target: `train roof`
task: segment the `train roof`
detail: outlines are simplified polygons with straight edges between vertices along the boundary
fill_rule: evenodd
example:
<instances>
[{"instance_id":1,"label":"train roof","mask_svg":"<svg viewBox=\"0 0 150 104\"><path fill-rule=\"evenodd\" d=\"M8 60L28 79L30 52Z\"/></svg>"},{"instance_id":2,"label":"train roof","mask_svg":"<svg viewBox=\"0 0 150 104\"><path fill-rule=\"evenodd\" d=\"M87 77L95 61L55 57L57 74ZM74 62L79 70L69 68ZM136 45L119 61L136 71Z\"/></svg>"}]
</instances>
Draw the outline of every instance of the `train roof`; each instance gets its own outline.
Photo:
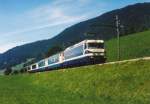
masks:
<instances>
[{"instance_id":1,"label":"train roof","mask_svg":"<svg viewBox=\"0 0 150 104\"><path fill-rule=\"evenodd\" d=\"M87 43L91 43L93 42L100 43L104 43L104 40L83 40Z\"/></svg>"}]
</instances>

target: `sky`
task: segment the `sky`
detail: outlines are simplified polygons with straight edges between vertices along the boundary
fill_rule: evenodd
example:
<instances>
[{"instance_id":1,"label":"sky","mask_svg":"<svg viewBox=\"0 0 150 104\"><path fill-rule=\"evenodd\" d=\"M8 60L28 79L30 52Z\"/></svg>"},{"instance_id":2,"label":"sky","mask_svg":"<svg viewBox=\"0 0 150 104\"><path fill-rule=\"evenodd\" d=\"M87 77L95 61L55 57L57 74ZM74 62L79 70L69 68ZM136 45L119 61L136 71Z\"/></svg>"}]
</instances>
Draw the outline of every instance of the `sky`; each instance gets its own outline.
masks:
<instances>
[{"instance_id":1,"label":"sky","mask_svg":"<svg viewBox=\"0 0 150 104\"><path fill-rule=\"evenodd\" d=\"M17 46L32 42L45 39L49 39L57 35L61 32L66 28L71 26L82 21L84 21L98 16L106 12L110 11L114 9L122 8L122 7L136 3L150 2L150 0L0 0L0 53L6 52L8 50L16 46Z\"/></svg>"}]
</instances>

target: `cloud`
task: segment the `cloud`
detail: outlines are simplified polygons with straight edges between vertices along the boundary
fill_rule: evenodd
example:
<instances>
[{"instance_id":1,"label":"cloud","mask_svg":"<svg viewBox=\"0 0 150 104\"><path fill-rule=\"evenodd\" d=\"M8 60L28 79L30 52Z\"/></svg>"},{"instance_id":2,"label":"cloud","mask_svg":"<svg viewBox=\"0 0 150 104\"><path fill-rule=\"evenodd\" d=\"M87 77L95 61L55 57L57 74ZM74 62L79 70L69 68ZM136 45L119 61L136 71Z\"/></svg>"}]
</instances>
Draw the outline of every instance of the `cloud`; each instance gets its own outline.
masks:
<instances>
[{"instance_id":1,"label":"cloud","mask_svg":"<svg viewBox=\"0 0 150 104\"><path fill-rule=\"evenodd\" d=\"M18 16L17 20L16 20L18 25L19 24L17 29L13 29L16 31L4 32L6 33L0 33L5 37L12 35L18 34L26 32L35 31L39 31L37 30L45 28L50 27L55 27L59 25L71 25L87 19L89 17L89 13L81 14L83 15L78 14L74 14L72 11L74 10L71 10L73 6L72 1L74 0L65 0L63 1L57 0L55 2L45 5L39 7L32 10L26 12ZM67 3L65 4L64 2L65 2ZM83 0L82 1L83 3ZM21 19L18 19L19 18Z\"/></svg>"},{"instance_id":2,"label":"cloud","mask_svg":"<svg viewBox=\"0 0 150 104\"><path fill-rule=\"evenodd\" d=\"M0 48L0 53L6 52L7 50L12 48L18 44L14 43L9 43L7 44L2 44Z\"/></svg>"},{"instance_id":3,"label":"cloud","mask_svg":"<svg viewBox=\"0 0 150 104\"><path fill-rule=\"evenodd\" d=\"M19 34L21 33L33 31L45 28L49 27L53 27L57 26L62 25L73 23L80 22L80 21L85 19L86 16L82 16L78 17L77 16L75 17L71 17L67 19L67 18L61 21L51 22L53 23L44 24L37 26L29 28L21 29L16 31L5 33L2 35L5 37L12 35Z\"/></svg>"},{"instance_id":4,"label":"cloud","mask_svg":"<svg viewBox=\"0 0 150 104\"><path fill-rule=\"evenodd\" d=\"M12 16L12 20L10 23L13 25L9 25L10 30L6 32L2 32L1 38L7 41L8 45L0 44L3 47L0 47L0 52L3 52L17 45L21 45L27 42L35 41L37 39L43 39L48 38L40 35L43 34L41 30L45 30L45 28L49 28L50 35L49 38L53 36L62 31L62 27L64 30L65 28L81 21L83 21L96 16L97 12L94 12L98 10L95 10L96 6L89 7L93 4L89 4L93 1L91 0L54 0L54 1L44 5L40 5L39 7L35 8L33 8L20 14L16 15L15 15L14 19ZM55 28L57 28L57 30L55 29L55 33L54 31L54 27ZM15 41L15 43L11 43L14 41ZM34 37L34 39L30 38L33 37ZM9 31L11 30L13 30L14 31ZM14 38L9 38L12 37ZM20 42L23 41L25 42ZM16 37L16 41L15 39Z\"/></svg>"}]
</instances>

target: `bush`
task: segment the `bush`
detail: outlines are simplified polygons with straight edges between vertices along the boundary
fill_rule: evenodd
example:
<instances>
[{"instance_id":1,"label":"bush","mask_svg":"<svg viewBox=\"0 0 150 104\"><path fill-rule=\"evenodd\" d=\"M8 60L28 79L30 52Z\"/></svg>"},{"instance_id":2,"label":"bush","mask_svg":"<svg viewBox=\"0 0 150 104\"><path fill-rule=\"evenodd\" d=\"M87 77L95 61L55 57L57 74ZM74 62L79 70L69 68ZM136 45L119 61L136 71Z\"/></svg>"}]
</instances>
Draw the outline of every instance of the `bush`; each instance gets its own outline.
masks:
<instances>
[{"instance_id":1,"label":"bush","mask_svg":"<svg viewBox=\"0 0 150 104\"><path fill-rule=\"evenodd\" d=\"M7 67L4 72L4 75L9 75L13 72L12 71L11 67Z\"/></svg>"},{"instance_id":2,"label":"bush","mask_svg":"<svg viewBox=\"0 0 150 104\"><path fill-rule=\"evenodd\" d=\"M13 73L15 75L19 73L17 70L14 70Z\"/></svg>"}]
</instances>

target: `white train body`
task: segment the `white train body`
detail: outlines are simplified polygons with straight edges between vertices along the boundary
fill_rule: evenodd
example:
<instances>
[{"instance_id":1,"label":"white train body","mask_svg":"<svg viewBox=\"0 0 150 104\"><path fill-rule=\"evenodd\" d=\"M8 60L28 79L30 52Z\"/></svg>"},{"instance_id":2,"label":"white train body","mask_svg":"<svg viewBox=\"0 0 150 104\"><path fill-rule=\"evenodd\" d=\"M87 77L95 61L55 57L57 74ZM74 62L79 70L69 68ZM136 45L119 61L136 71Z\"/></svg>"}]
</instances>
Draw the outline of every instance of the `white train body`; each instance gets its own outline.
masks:
<instances>
[{"instance_id":1,"label":"white train body","mask_svg":"<svg viewBox=\"0 0 150 104\"><path fill-rule=\"evenodd\" d=\"M31 65L28 71L31 72L45 71L54 69L63 68L78 66L92 64L101 63L105 62L106 58L105 59L105 54L104 41L102 40L85 40L79 43L69 47L64 50L64 51L57 54L51 56L38 62Z\"/></svg>"}]
</instances>

